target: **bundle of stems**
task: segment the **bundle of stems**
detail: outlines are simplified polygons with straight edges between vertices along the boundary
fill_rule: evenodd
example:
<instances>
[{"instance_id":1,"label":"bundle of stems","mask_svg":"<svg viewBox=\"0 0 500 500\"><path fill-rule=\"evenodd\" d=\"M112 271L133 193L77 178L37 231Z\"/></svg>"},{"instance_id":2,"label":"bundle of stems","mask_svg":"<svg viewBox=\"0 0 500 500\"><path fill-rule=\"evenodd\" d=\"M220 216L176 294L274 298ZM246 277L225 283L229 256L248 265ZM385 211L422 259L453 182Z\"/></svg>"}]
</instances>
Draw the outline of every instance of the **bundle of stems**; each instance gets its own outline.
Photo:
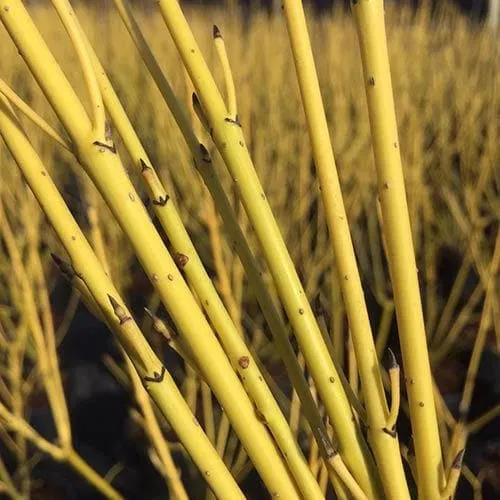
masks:
<instances>
[{"instance_id":1,"label":"bundle of stems","mask_svg":"<svg viewBox=\"0 0 500 500\"><path fill-rule=\"evenodd\" d=\"M127 371L110 365L119 378L128 379L140 409L140 419L151 443L152 457L165 479L174 498L188 498L162 430L166 420L217 499L245 498L238 484L253 465L273 497L323 499L329 482L339 498L410 498L411 479L404 472L403 455L408 459L420 497L432 499L453 497L462 465L464 442L475 423L450 422L453 429L443 466L441 435L438 424L444 411L432 379L393 102L382 0L351 0L360 45L380 203L378 214L369 219L369 237L374 249L384 245L394 299L390 298L383 285L382 253L374 254L378 298L383 303L384 316L375 339L370 320L326 119L302 2L284 0L284 12L336 268L331 269L336 301L346 312L349 328L349 380L343 373L344 335L319 297L312 306L285 243L246 145L226 43L218 26L213 26L213 41L225 84L225 99L217 85L177 0L159 0L159 8L194 91L190 97L191 116L177 97L146 40L126 0L113 1L143 61L179 128L196 169L207 188L205 219L217 273L218 287L211 277L177 209L68 0L51 0L79 60L90 104L88 111L60 67L21 0L0 0L0 18L66 132L63 137L0 79L0 134L70 259L53 254L53 259L64 276L78 292L91 313L106 324L120 347ZM52 330L40 322L29 281L11 231L2 229L12 267L25 297L22 306L26 323L17 335L33 337L36 358L58 432L59 446L47 442L23 420L22 408L0 404L0 422L57 460L66 460L108 498L119 498L119 493L86 465L82 465L73 448ZM109 264L98 207L99 193L127 238L156 293L141 327L120 293ZM18 114L24 115L71 155L87 176L89 243L22 127ZM244 276L257 300L272 337L261 334L246 340L241 300ZM185 398L175 384L169 368L148 341L147 326L179 353L186 366ZM257 355L257 343L270 343L285 366L294 390L291 404ZM477 358L484 348L484 336L493 308L493 279L498 267L498 239L494 256L484 272L483 287L487 296L471 377L477 372ZM401 401L400 367L392 351L387 372L381 365L393 312L396 314L408 400L407 406ZM128 175L117 147L118 138L144 184L152 208L166 236L168 248ZM413 435L414 458L400 445L396 425L400 406L409 413ZM223 184L219 157L231 177L233 188L251 226L233 206ZM229 271L217 217L221 216L227 239L236 256ZM270 285L246 233L252 231L273 282ZM203 427L196 418L197 379L203 399ZM310 438L310 457L308 463L298 438L304 430ZM217 433L215 427L212 392L223 411ZM0 476L15 499L17 492L4 466ZM473 384L466 387L462 406L468 409ZM163 304L172 325L161 319L158 309ZM0 199L0 222L9 228ZM301 349L297 357L291 334ZM377 207L366 207L367 213L377 214Z\"/></svg>"}]
</instances>

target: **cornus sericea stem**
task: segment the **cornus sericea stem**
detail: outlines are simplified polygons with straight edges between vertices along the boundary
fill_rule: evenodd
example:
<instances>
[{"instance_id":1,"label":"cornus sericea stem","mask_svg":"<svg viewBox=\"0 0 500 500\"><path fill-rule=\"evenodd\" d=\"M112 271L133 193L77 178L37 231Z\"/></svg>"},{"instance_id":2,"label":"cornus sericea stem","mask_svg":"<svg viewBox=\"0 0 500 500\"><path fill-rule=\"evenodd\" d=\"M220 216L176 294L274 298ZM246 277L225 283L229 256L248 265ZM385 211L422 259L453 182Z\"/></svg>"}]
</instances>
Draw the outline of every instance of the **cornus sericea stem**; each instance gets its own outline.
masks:
<instances>
[{"instance_id":1,"label":"cornus sericea stem","mask_svg":"<svg viewBox=\"0 0 500 500\"><path fill-rule=\"evenodd\" d=\"M51 0L51 1L63 24L71 40L73 46L77 54L87 87L92 107L92 121L95 138L103 143L107 142L106 131L104 106L91 59L85 46L85 42L82 29L78 20L68 0Z\"/></svg>"},{"instance_id":2,"label":"cornus sericea stem","mask_svg":"<svg viewBox=\"0 0 500 500\"><path fill-rule=\"evenodd\" d=\"M389 415L387 419L386 428L383 430L391 434L396 432L395 428L399 412L400 402L400 367L393 352L389 348L390 361L390 365L388 369L389 372L391 393L391 402Z\"/></svg>"},{"instance_id":3,"label":"cornus sericea stem","mask_svg":"<svg viewBox=\"0 0 500 500\"><path fill-rule=\"evenodd\" d=\"M261 277L261 273L251 252L221 184L212 167L212 159L207 149L199 143L179 103L147 44L133 16L129 6L124 0L114 0L119 12L143 59L172 113L194 158L195 165L206 184L216 203L225 225L226 230L234 242L236 250L245 268L250 285L254 291L273 335L276 347L282 358L303 406L304 411L317 441L323 458L328 465L328 473L333 479L337 492L341 492L345 498L344 488L335 475L322 436L326 436L326 430L310 393L309 389L290 343L285 326L274 306L273 301ZM111 86L105 79L102 69L97 69L105 102L119 133L122 137L131 156L137 161L147 157L126 116L113 95ZM153 168L146 165L147 160L143 160L143 175L147 174L151 179L147 180L151 195L155 200L162 191L161 184L152 178L156 175ZM197 96L193 93L192 98L195 111L203 125L209 131L209 124ZM181 250L187 244L179 238L179 234L172 234L172 244ZM283 447L283 441L277 438L281 450L288 455L289 463L293 460L293 455ZM206 308L206 312L213 321L215 309L211 306ZM196 262L196 258L185 271L189 274ZM301 481L300 488L307 487L307 482ZM196 255L188 249L187 255ZM167 210L158 213L166 215ZM335 463L341 461L338 456ZM225 442L222 436L220 442ZM210 299L209 304L215 303ZM235 366L240 371L241 367ZM221 437L225 432L220 432Z\"/></svg>"},{"instance_id":4,"label":"cornus sericea stem","mask_svg":"<svg viewBox=\"0 0 500 500\"><path fill-rule=\"evenodd\" d=\"M409 498L409 495L397 439L383 430L387 425L388 413L378 359L373 337L359 272L345 209L324 109L304 12L301 1L295 0L284 0L285 16L310 137L317 171L321 187L321 194L330 235L343 298L349 322L351 337L361 381L366 407L370 438L385 492L391 498Z\"/></svg>"},{"instance_id":5,"label":"cornus sericea stem","mask_svg":"<svg viewBox=\"0 0 500 500\"><path fill-rule=\"evenodd\" d=\"M126 172L112 142L104 143L96 137L93 127L81 103L19 0L1 0L0 5L0 17L22 54L32 73L56 112L72 140L78 159L97 187L133 246L140 261L148 276L193 353L204 377L223 407L256 468L272 493L289 498L297 498L297 489L273 441L264 426L255 413L254 408L244 389L233 370L213 331L156 230ZM129 326L128 320L122 325Z\"/></svg>"},{"instance_id":6,"label":"cornus sericea stem","mask_svg":"<svg viewBox=\"0 0 500 500\"><path fill-rule=\"evenodd\" d=\"M132 362L122 348L122 353L124 357L129 375L132 384L136 399L141 409L145 422L145 429L150 439L153 444L162 468L162 474L166 477L171 495L177 500L189 500L189 498L183 484L178 470L170 452L169 446L162 433L158 420L155 415L152 403Z\"/></svg>"},{"instance_id":7,"label":"cornus sericea stem","mask_svg":"<svg viewBox=\"0 0 500 500\"><path fill-rule=\"evenodd\" d=\"M444 478L437 418L433 394L432 380L417 273L401 160L385 32L383 0L357 0L351 2L357 30L362 59L372 139L376 166L385 240L394 296L394 300L403 359L417 464L419 497L429 499L439 498Z\"/></svg>"},{"instance_id":8,"label":"cornus sericea stem","mask_svg":"<svg viewBox=\"0 0 500 500\"><path fill-rule=\"evenodd\" d=\"M42 375L42 379L48 399L50 408L53 415L58 437L63 448L70 448L72 440L69 414L64 392L54 340L50 341L47 337L53 332L45 331L39 317L37 305L32 287L30 285L30 278L23 263L20 250L17 245L14 234L4 213L3 204L0 199L0 224L2 228L2 239L5 244L10 261L12 270L21 288L23 300L22 306L34 343L38 368ZM5 103L4 97L0 95L0 104Z\"/></svg>"},{"instance_id":9,"label":"cornus sericea stem","mask_svg":"<svg viewBox=\"0 0 500 500\"><path fill-rule=\"evenodd\" d=\"M237 121L238 116L237 112L236 93L233 78L223 37L218 27L214 24L213 31L213 35L215 47L222 67L227 97L227 108L230 119Z\"/></svg>"},{"instance_id":10,"label":"cornus sericea stem","mask_svg":"<svg viewBox=\"0 0 500 500\"><path fill-rule=\"evenodd\" d=\"M99 320L104 322L105 320L99 307L90 293L86 285L82 279L74 273L72 266L55 254L51 254L54 261L63 275L76 290L80 293L80 297L91 314Z\"/></svg>"},{"instance_id":11,"label":"cornus sericea stem","mask_svg":"<svg viewBox=\"0 0 500 500\"><path fill-rule=\"evenodd\" d=\"M212 137L228 168L240 194L244 207L255 230L287 313L338 438L340 453L363 490L368 494L375 490L374 467L370 453L357 425L353 420L350 405L342 386L338 383L339 377L325 344L301 284L250 158L240 125L232 120L196 42L177 2L173 0L160 0L160 10L190 76L212 131Z\"/></svg>"},{"instance_id":12,"label":"cornus sericea stem","mask_svg":"<svg viewBox=\"0 0 500 500\"><path fill-rule=\"evenodd\" d=\"M24 421L22 413L17 413L18 405L14 403L11 415L0 403L4 410L3 415L7 426L13 425L19 436L30 440L42 451L49 454L52 458L58 461L66 461L91 484L108 498L122 498L117 492L85 462L79 457L73 449L70 422L58 364L53 327L51 322L45 322L41 323L32 289L29 285L29 279L7 219L3 212L3 205L0 200L0 225L2 233L11 261L13 271L21 285L24 299L24 309L23 313L27 318L27 322L34 340L39 373L43 381L53 415L60 445L56 446L43 439ZM2 107L7 110L6 99L0 95L0 135L7 135L6 142L12 138L3 127ZM41 265L37 254L33 261L41 272ZM28 240L34 239L33 230L28 229ZM48 301L48 297L42 299L43 291L39 290L39 297L42 302ZM46 302L46 308L51 306Z\"/></svg>"},{"instance_id":13,"label":"cornus sericea stem","mask_svg":"<svg viewBox=\"0 0 500 500\"><path fill-rule=\"evenodd\" d=\"M492 258L488 270L489 277L485 285L485 299L483 309L479 326L467 372L466 381L459 406L459 411L462 418L467 419L471 403L477 375L482 354L486 345L487 337L490 324L492 320L492 309L495 298L495 289L500 261L500 231L498 231Z\"/></svg>"},{"instance_id":14,"label":"cornus sericea stem","mask_svg":"<svg viewBox=\"0 0 500 500\"><path fill-rule=\"evenodd\" d=\"M104 102L118 132L122 136L125 145L136 166L140 168L158 218L176 252L176 264L196 291L202 305L211 321L234 368L240 375L247 392L263 417L266 425L270 430L284 456L303 495L308 498L322 496L319 488L309 470L300 450L293 437L285 419L265 382L262 374L231 319L204 267L173 203L166 193L154 169L125 112L91 46L87 42L87 46L95 67ZM173 348L187 356L196 369L198 364L193 363L193 355L174 341ZM152 317L154 324L159 325L158 332L165 336L165 332L157 318ZM133 18L129 17L129 24L133 25ZM140 32L136 30L136 36L140 37ZM199 148L195 152L201 154Z\"/></svg>"},{"instance_id":15,"label":"cornus sericea stem","mask_svg":"<svg viewBox=\"0 0 500 500\"><path fill-rule=\"evenodd\" d=\"M463 448L457 455L454 459L452 464L448 475L445 489L442 491L441 496L442 499L447 500L453 498L458 482L462 468L463 459L465 452Z\"/></svg>"},{"instance_id":16,"label":"cornus sericea stem","mask_svg":"<svg viewBox=\"0 0 500 500\"><path fill-rule=\"evenodd\" d=\"M0 79L0 91L10 102L13 105L44 132L63 147L68 150L71 150L70 145L44 120L29 106L5 83L3 79Z\"/></svg>"},{"instance_id":17,"label":"cornus sericea stem","mask_svg":"<svg viewBox=\"0 0 500 500\"><path fill-rule=\"evenodd\" d=\"M71 259L71 268L84 282L109 327L117 336L120 343L132 361L148 392L174 430L213 490L221 498L231 499L244 497L222 461L192 414L172 379L143 336L121 298L103 269L47 172L38 156L23 133L17 121L1 97L0 100L0 132L32 191ZM85 466L75 456L73 465L82 471L86 470ZM63 264L61 259L55 258L58 265L69 273L68 266Z\"/></svg>"}]
</instances>

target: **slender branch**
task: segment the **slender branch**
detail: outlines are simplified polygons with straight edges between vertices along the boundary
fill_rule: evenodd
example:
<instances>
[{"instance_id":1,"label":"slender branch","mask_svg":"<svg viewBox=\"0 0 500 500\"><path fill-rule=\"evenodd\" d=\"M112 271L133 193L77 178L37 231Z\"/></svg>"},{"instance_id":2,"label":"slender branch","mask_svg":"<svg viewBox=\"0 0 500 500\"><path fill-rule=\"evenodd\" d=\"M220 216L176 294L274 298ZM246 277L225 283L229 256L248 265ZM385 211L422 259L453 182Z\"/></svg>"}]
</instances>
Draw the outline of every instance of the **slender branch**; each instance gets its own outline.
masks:
<instances>
[{"instance_id":1,"label":"slender branch","mask_svg":"<svg viewBox=\"0 0 500 500\"><path fill-rule=\"evenodd\" d=\"M3 79L0 79L0 92L22 113L36 125L45 133L64 148L70 152L72 149L71 145L63 138L42 118L28 105L9 87Z\"/></svg>"},{"instance_id":2,"label":"slender branch","mask_svg":"<svg viewBox=\"0 0 500 500\"><path fill-rule=\"evenodd\" d=\"M104 106L91 59L88 53L84 38L83 31L72 7L68 0L51 0L53 5L59 16L65 28L77 54L88 90L92 106L93 124L95 139L105 143L110 141L106 130Z\"/></svg>"},{"instance_id":3,"label":"slender branch","mask_svg":"<svg viewBox=\"0 0 500 500\"><path fill-rule=\"evenodd\" d=\"M214 24L213 31L213 37L218 57L222 67L224 78L227 97L227 108L230 119L238 121L236 94L234 82L224 40L218 27Z\"/></svg>"}]
</instances>

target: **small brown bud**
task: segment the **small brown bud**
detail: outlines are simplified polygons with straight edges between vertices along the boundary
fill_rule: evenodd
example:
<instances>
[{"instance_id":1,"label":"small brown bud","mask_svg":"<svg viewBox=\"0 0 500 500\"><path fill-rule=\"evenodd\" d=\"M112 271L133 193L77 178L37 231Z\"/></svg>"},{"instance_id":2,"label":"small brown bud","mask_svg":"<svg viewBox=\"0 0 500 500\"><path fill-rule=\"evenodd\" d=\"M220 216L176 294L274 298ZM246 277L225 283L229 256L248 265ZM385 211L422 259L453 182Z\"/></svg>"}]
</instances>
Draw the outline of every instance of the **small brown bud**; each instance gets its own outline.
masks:
<instances>
[{"instance_id":1,"label":"small brown bud","mask_svg":"<svg viewBox=\"0 0 500 500\"><path fill-rule=\"evenodd\" d=\"M222 36L221 32L217 26L218 25L213 25L213 39L222 38Z\"/></svg>"},{"instance_id":2,"label":"small brown bud","mask_svg":"<svg viewBox=\"0 0 500 500\"><path fill-rule=\"evenodd\" d=\"M248 367L250 363L250 358L247 356L241 356L238 362L241 368L245 369L248 368Z\"/></svg>"},{"instance_id":3,"label":"small brown bud","mask_svg":"<svg viewBox=\"0 0 500 500\"><path fill-rule=\"evenodd\" d=\"M175 261L177 265L180 269L184 268L184 266L188 263L189 259L187 255L183 254L178 252L178 253L175 254Z\"/></svg>"},{"instance_id":4,"label":"small brown bud","mask_svg":"<svg viewBox=\"0 0 500 500\"><path fill-rule=\"evenodd\" d=\"M108 298L111 304L115 314L119 321L120 325L123 324L128 321L131 320L131 317L127 315L127 313L124 307L119 304L112 296L108 294Z\"/></svg>"}]
</instances>

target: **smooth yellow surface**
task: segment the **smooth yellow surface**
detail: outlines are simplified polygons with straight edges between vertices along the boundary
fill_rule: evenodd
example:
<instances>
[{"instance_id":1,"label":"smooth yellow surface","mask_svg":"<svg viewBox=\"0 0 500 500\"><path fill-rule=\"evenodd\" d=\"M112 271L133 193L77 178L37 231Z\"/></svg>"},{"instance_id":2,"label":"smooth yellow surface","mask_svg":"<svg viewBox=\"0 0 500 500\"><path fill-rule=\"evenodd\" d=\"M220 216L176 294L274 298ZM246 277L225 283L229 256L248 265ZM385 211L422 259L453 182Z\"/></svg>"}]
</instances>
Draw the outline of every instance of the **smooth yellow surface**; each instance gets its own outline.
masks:
<instances>
[{"instance_id":1,"label":"smooth yellow surface","mask_svg":"<svg viewBox=\"0 0 500 500\"><path fill-rule=\"evenodd\" d=\"M76 95L54 59L20 1L14 0L3 0L0 4L0 16L9 33L22 53L31 71L61 120L73 142L79 160L100 192L137 253L138 258L172 318L195 356L195 360L224 410L258 471L271 492L286 498L298 498L296 487L272 439L262 422L258 419L253 406L208 323L147 213L118 156L112 148L94 142L101 139L96 136L89 119Z\"/></svg>"},{"instance_id":2,"label":"smooth yellow surface","mask_svg":"<svg viewBox=\"0 0 500 500\"><path fill-rule=\"evenodd\" d=\"M432 381L411 230L402 168L385 32L383 0L358 0L352 7L356 23L361 52L374 153L377 170L379 193L382 210L384 235L387 247L399 334L403 357L406 384L410 407L411 422L417 462L419 497L431 500L440 498L440 490L444 480L440 443L432 385Z\"/></svg>"},{"instance_id":3,"label":"smooth yellow surface","mask_svg":"<svg viewBox=\"0 0 500 500\"><path fill-rule=\"evenodd\" d=\"M162 372L162 364L146 341L109 278L105 273L82 232L69 211L38 156L31 146L18 124L3 103L0 101L0 132L40 205L70 256L73 268L81 276L102 312L108 325L116 334L121 344L133 362L141 378ZM191 412L168 372L164 372L163 379L157 383L146 382L146 389L158 406L201 471L209 484L220 497L230 500L244 497L222 461ZM120 324L109 300L111 295L121 307L128 320ZM77 466L85 467L77 457L73 457Z\"/></svg>"},{"instance_id":4,"label":"smooth yellow surface","mask_svg":"<svg viewBox=\"0 0 500 500\"><path fill-rule=\"evenodd\" d=\"M198 297L218 335L235 371L239 373L245 389L263 417L266 424L276 441L304 498L311 499L322 497L319 486L310 471L300 449L294 439L287 422L264 379L255 360L246 346L211 281L172 201L162 205L154 204L155 212L175 251L187 257L187 263L182 267L187 279L197 293ZM167 195L157 176L147 155L95 54L91 52L104 101L113 122L137 168L142 169L147 165L147 183L152 201L164 199ZM239 362L243 359L248 360L248 364Z\"/></svg>"},{"instance_id":5,"label":"smooth yellow surface","mask_svg":"<svg viewBox=\"0 0 500 500\"><path fill-rule=\"evenodd\" d=\"M291 45L316 166L321 188L321 193L344 301L361 382L368 420L370 444L372 445L385 493L388 498L400 499L409 498L409 493L403 468L398 440L384 432L388 415L388 411L374 341L346 213L332 147L304 13L301 2L297 0L284 0L284 8ZM372 464L371 469L372 478L371 490L365 490L371 497L382 496L377 472Z\"/></svg>"}]
</instances>

